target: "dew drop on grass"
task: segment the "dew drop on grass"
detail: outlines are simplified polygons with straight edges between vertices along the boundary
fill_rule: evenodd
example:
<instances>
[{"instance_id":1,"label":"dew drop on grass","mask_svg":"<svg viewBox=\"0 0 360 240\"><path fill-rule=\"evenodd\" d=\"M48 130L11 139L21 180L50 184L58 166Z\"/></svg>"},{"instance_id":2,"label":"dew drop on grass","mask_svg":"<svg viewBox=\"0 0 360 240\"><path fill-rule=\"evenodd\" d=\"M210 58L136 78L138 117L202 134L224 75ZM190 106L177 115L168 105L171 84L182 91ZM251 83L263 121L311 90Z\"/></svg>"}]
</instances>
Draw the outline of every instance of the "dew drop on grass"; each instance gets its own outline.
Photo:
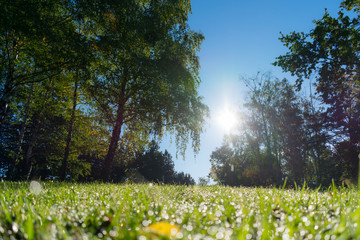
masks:
<instances>
[{"instance_id":1,"label":"dew drop on grass","mask_svg":"<svg viewBox=\"0 0 360 240\"><path fill-rule=\"evenodd\" d=\"M145 219L142 223L142 224L144 227L148 227L150 224L150 222L146 220Z\"/></svg>"},{"instance_id":2,"label":"dew drop on grass","mask_svg":"<svg viewBox=\"0 0 360 240\"><path fill-rule=\"evenodd\" d=\"M145 236L141 235L138 237L138 240L147 240L147 238Z\"/></svg>"},{"instance_id":3,"label":"dew drop on grass","mask_svg":"<svg viewBox=\"0 0 360 240\"><path fill-rule=\"evenodd\" d=\"M188 230L189 232L193 230L193 226L191 225L187 225L186 228L187 232Z\"/></svg>"},{"instance_id":4,"label":"dew drop on grass","mask_svg":"<svg viewBox=\"0 0 360 240\"><path fill-rule=\"evenodd\" d=\"M116 238L118 236L118 232L113 230L112 229L109 233L110 236Z\"/></svg>"},{"instance_id":5,"label":"dew drop on grass","mask_svg":"<svg viewBox=\"0 0 360 240\"><path fill-rule=\"evenodd\" d=\"M13 223L12 227L12 231L15 233L19 232L18 231L18 224L17 223Z\"/></svg>"},{"instance_id":6,"label":"dew drop on grass","mask_svg":"<svg viewBox=\"0 0 360 240\"><path fill-rule=\"evenodd\" d=\"M183 234L180 232L178 232L175 237L177 239L182 239L183 238Z\"/></svg>"},{"instance_id":7,"label":"dew drop on grass","mask_svg":"<svg viewBox=\"0 0 360 240\"><path fill-rule=\"evenodd\" d=\"M222 214L222 212L218 210L219 211L216 211L215 215L216 217L220 217Z\"/></svg>"},{"instance_id":8,"label":"dew drop on grass","mask_svg":"<svg viewBox=\"0 0 360 240\"><path fill-rule=\"evenodd\" d=\"M213 226L212 226L208 228L207 233L210 235L215 235L217 233L218 229L217 227Z\"/></svg>"},{"instance_id":9,"label":"dew drop on grass","mask_svg":"<svg viewBox=\"0 0 360 240\"><path fill-rule=\"evenodd\" d=\"M221 232L219 232L216 234L216 238L219 239L223 239L224 238L224 234Z\"/></svg>"},{"instance_id":10,"label":"dew drop on grass","mask_svg":"<svg viewBox=\"0 0 360 240\"><path fill-rule=\"evenodd\" d=\"M29 188L31 193L35 194L36 195L40 194L42 188L39 182L35 181L31 181L30 183L30 187Z\"/></svg>"}]
</instances>

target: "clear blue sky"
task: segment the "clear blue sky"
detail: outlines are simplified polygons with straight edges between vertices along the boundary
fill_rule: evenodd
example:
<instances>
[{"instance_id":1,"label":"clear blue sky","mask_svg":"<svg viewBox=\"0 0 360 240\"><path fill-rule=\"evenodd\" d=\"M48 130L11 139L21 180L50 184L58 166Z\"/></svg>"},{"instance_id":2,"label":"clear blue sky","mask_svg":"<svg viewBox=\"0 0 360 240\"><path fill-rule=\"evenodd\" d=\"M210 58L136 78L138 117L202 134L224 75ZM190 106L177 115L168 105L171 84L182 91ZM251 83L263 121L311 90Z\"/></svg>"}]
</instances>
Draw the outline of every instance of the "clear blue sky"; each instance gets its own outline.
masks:
<instances>
[{"instance_id":1,"label":"clear blue sky","mask_svg":"<svg viewBox=\"0 0 360 240\"><path fill-rule=\"evenodd\" d=\"M341 0L217 0L192 0L192 12L189 23L192 29L201 33L206 37L199 53L201 66L200 75L202 82L199 89L199 94L204 97L204 103L208 105L210 109L211 118L209 119L201 138L201 150L195 159L191 148L187 152L185 161L181 156L176 157L175 143L171 143L168 137L164 139L161 145L162 149L167 149L173 157L176 170L188 173L197 181L199 177L203 177L209 174L211 165L209 160L212 151L221 145L225 131L215 120L217 113L223 109L226 104L230 105L232 108L239 109L247 91L240 81L240 76L253 76L258 72L270 72L278 78L291 77L287 74L282 73L281 69L271 65L276 57L287 52L287 50L278 39L281 32L285 34L295 31L307 32L313 28L313 20L322 18L326 7L331 15L335 16L339 9Z\"/></svg>"}]
</instances>

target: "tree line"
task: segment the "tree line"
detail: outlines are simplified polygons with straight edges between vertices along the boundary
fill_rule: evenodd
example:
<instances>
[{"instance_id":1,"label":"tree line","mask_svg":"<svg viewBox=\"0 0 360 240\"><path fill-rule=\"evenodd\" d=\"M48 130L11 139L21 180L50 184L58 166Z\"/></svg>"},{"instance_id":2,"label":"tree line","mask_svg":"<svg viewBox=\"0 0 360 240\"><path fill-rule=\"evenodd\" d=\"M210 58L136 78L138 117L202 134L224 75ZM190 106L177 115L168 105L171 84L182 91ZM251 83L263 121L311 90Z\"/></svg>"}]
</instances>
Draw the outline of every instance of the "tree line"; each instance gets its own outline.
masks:
<instances>
[{"instance_id":1,"label":"tree line","mask_svg":"<svg viewBox=\"0 0 360 240\"><path fill-rule=\"evenodd\" d=\"M312 186L327 186L334 181L339 184L343 181L349 184L357 184L359 176L360 146L360 82L359 78L360 60L360 2L356 0L345 0L341 4L337 17L333 17L326 11L323 17L319 20L314 21L316 27L308 33L294 32L287 35L282 34L280 41L290 50L285 55L279 56L274 64L296 77L296 84L291 84L286 79L280 80L267 74L259 74L255 77L243 79L249 90L249 96L240 114L241 122L236 132L226 137L222 146L213 151L211 157L212 170L211 175L214 180L220 183L228 185L265 186L282 184L287 177L289 184L301 184L305 181ZM315 78L315 94L310 94L310 98L302 97L299 91L304 88L303 84L304 79Z\"/></svg>"},{"instance_id":2,"label":"tree line","mask_svg":"<svg viewBox=\"0 0 360 240\"><path fill-rule=\"evenodd\" d=\"M198 51L204 35L190 29L187 22L191 8L189 0L145 0L123 1L99 0L18 0L20 1L1 1L0 32L0 167L2 177L14 180L29 179L34 177L68 179L89 179L95 168L97 180L112 181L117 171L136 159L151 145L151 140L160 140L165 131L175 135L175 141L180 153L184 153L190 139L195 152L199 151L199 138L208 110L197 90L200 83Z\"/></svg>"}]
</instances>

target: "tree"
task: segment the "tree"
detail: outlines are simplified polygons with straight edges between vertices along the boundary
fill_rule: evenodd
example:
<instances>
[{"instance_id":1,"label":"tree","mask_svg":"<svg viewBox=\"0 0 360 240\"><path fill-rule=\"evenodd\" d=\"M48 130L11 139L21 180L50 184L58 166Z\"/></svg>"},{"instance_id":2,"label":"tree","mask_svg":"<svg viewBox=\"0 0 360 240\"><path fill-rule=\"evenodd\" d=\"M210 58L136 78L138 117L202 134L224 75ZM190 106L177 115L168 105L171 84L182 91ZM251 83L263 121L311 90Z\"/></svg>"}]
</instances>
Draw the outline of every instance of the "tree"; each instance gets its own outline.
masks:
<instances>
[{"instance_id":1,"label":"tree","mask_svg":"<svg viewBox=\"0 0 360 240\"><path fill-rule=\"evenodd\" d=\"M135 168L146 180L156 182L170 183L173 182L175 175L174 164L171 155L166 151L163 153L159 151L159 147L155 141L152 141L150 144L149 149L143 153L135 160L135 164L132 164L132 168Z\"/></svg>"},{"instance_id":2,"label":"tree","mask_svg":"<svg viewBox=\"0 0 360 240\"><path fill-rule=\"evenodd\" d=\"M236 185L233 183L237 182L237 178L235 174L234 173L234 163L235 165L234 153L232 149L227 145L224 145L219 148L218 148L214 151L212 153L210 157L210 161L212 166L211 171L212 178L219 183L227 185Z\"/></svg>"},{"instance_id":3,"label":"tree","mask_svg":"<svg viewBox=\"0 0 360 240\"><path fill-rule=\"evenodd\" d=\"M69 7L73 6L67 1L32 1L23 0L19 1L5 1L1 2L0 6L2 14L0 18L0 81L0 128L5 118L13 101L17 94L21 93L23 87L30 87L32 83L41 82L62 74L64 70L70 69L84 62L87 57L91 55L87 50L88 44L84 44L85 40L81 34L76 30L76 26L72 20Z\"/></svg>"},{"instance_id":4,"label":"tree","mask_svg":"<svg viewBox=\"0 0 360 240\"><path fill-rule=\"evenodd\" d=\"M279 97L281 94L281 81L274 79L268 74L259 74L259 72L255 78L243 79L243 80L250 91L249 101L244 105L250 110L248 119L252 119L247 123L251 131L248 138L253 150L258 156L259 166L259 179L262 184L266 184L266 182L280 183L282 178L281 173L281 157L279 153L281 146L279 123L281 112L279 108ZM262 157L264 149L266 152L266 157Z\"/></svg>"},{"instance_id":5,"label":"tree","mask_svg":"<svg viewBox=\"0 0 360 240\"><path fill-rule=\"evenodd\" d=\"M179 173L175 173L175 177L174 178L173 183L179 185L185 185L190 186L188 185L193 185L195 184L195 180L190 176L192 175L182 172L177 172Z\"/></svg>"},{"instance_id":6,"label":"tree","mask_svg":"<svg viewBox=\"0 0 360 240\"><path fill-rule=\"evenodd\" d=\"M191 31L187 25L187 16L190 11L190 2L182 0L177 1L125 2L121 1L114 3L103 9L105 23L96 44L98 49L97 56L101 63L89 89L96 100L99 111L103 114L112 130L108 151L104 161L102 174L105 181L111 175L110 171L118 148L119 141L127 130L147 138L151 135L162 137L163 131L175 132L177 145L183 153L190 136L193 141L192 145L196 153L199 147L199 137L207 110L197 92L197 88L200 81L198 77L199 62L196 53L203 38L201 34Z\"/></svg>"},{"instance_id":7,"label":"tree","mask_svg":"<svg viewBox=\"0 0 360 240\"><path fill-rule=\"evenodd\" d=\"M64 110L61 101L67 101L66 97L61 96L62 92L67 89L67 85L72 85L74 79L69 77L75 71L79 71L85 68L92 56L88 36L81 31L77 5L79 1L32 1L22 0L18 1L7 1L1 2L0 7L3 13L0 18L0 77L0 132L10 125L17 128L19 133L13 148L7 149L10 157L8 177L16 172L30 176L34 151L39 143L37 139L42 138L44 123L59 113L45 110L50 109L54 106L47 106L47 101L52 102L53 98L60 97L56 103L60 110ZM61 86L61 88L46 87L49 83ZM41 93L42 88L48 95L44 98ZM67 143L66 152L71 148ZM71 137L67 137L69 144ZM24 167L19 167L20 162ZM21 177L18 174L15 178Z\"/></svg>"},{"instance_id":8,"label":"tree","mask_svg":"<svg viewBox=\"0 0 360 240\"><path fill-rule=\"evenodd\" d=\"M208 177L199 177L198 181L199 181L198 185L203 186L208 186L210 182L210 176L206 176Z\"/></svg>"},{"instance_id":9,"label":"tree","mask_svg":"<svg viewBox=\"0 0 360 240\"><path fill-rule=\"evenodd\" d=\"M302 106L304 126L305 133L303 138L304 144L305 157L307 158L308 164L306 169L307 183L311 185L313 182L316 185L328 186L332 184L332 180L339 181L343 171L339 167L339 162L336 161L337 157L332 152L329 147L330 141L330 137L323 120L323 106L315 106L315 102L319 102L312 95L310 100L302 99Z\"/></svg>"},{"instance_id":10,"label":"tree","mask_svg":"<svg viewBox=\"0 0 360 240\"><path fill-rule=\"evenodd\" d=\"M297 85L300 90L303 80L309 78L312 74L316 74L316 90L327 109L324 115L324 122L333 136L334 145L336 149L338 157L344 162L345 170L350 177L357 178L358 168L358 160L357 156L360 151L360 83L359 79L360 59L359 53L360 47L360 32L358 27L360 23L359 6L359 1L343 1L337 17L333 17L326 11L322 19L315 21L315 27L308 34L293 32L288 35L283 35L280 39L290 51L286 54L278 57L274 64L281 67L297 77Z\"/></svg>"},{"instance_id":11,"label":"tree","mask_svg":"<svg viewBox=\"0 0 360 240\"><path fill-rule=\"evenodd\" d=\"M118 166L117 171L121 170L120 175L126 172L134 173L138 175L137 177L143 178L147 181L150 181L158 183L173 184L181 184L191 185L196 184L194 180L190 175L183 172L176 172L174 168L174 163L171 155L167 151L161 152L159 151L159 147L156 141L152 140L149 145L147 150L143 151L138 151L136 158L132 161L126 162L126 165L119 165L125 163L118 163L114 165ZM124 180L121 178L124 176L118 176L112 179Z\"/></svg>"},{"instance_id":12,"label":"tree","mask_svg":"<svg viewBox=\"0 0 360 240\"><path fill-rule=\"evenodd\" d=\"M85 175L90 173L92 178L109 180L117 174L111 175L111 169L116 166L121 170L134 160L138 151L142 151L152 138L160 139L165 131L174 133L179 151L184 152L190 137L195 153L199 148L199 137L207 110L198 94L197 90L200 80L198 75L199 63L197 55L203 36L191 30L187 24L190 5L189 0L163 1L150 1L146 0L126 1L89 0L33 1L21 0L0 2L0 8L3 13L0 17L0 145L0 165L6 172L6 177L17 179L24 179L37 175L54 178L87 179ZM90 168L95 165L102 169L102 174L92 174Z\"/></svg>"},{"instance_id":13,"label":"tree","mask_svg":"<svg viewBox=\"0 0 360 240\"><path fill-rule=\"evenodd\" d=\"M258 75L254 78L245 79L246 83L250 90L248 99L244 105L246 109L240 115L243 119L236 132L225 138L224 144L213 152L210 159L212 166L212 178L219 183L230 185L263 186L280 185L286 176L291 183L301 184L305 181L318 185L324 183L329 184L332 178L338 179L337 170L331 152L328 147L328 141L326 132L319 118L319 114L310 103L300 97L295 90L295 87L286 80L280 80L265 74Z\"/></svg>"}]
</instances>

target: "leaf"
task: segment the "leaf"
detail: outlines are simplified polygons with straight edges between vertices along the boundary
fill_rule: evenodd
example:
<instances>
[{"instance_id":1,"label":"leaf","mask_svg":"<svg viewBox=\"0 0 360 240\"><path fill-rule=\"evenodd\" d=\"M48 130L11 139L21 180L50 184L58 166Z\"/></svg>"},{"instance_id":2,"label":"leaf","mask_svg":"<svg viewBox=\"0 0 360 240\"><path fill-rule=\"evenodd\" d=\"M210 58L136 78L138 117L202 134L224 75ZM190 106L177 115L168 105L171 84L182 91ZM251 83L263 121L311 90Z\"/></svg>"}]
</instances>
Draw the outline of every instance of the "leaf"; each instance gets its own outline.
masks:
<instances>
[{"instance_id":1,"label":"leaf","mask_svg":"<svg viewBox=\"0 0 360 240\"><path fill-rule=\"evenodd\" d=\"M179 227L178 227L175 225L165 222L159 222L149 225L146 229L146 230L157 235L165 237L175 237L177 233L181 232L180 231Z\"/></svg>"}]
</instances>

